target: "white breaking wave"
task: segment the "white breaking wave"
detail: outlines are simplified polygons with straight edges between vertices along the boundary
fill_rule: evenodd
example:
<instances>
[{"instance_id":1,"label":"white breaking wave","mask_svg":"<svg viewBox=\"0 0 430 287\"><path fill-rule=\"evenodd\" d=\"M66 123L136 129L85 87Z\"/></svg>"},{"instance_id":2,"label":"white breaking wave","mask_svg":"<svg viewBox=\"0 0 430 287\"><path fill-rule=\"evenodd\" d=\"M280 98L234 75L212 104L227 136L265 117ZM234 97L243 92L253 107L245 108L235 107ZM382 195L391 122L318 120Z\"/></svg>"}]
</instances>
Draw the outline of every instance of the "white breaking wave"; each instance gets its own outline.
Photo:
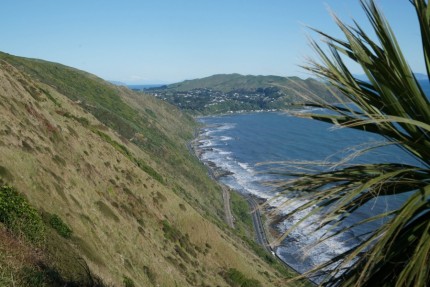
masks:
<instances>
[{"instance_id":1,"label":"white breaking wave","mask_svg":"<svg viewBox=\"0 0 430 287\"><path fill-rule=\"evenodd\" d=\"M336 236L316 245L315 244L328 230L316 230L318 222L322 222L318 215L314 215L304 222L290 234L286 240L277 249L277 255L290 265L300 272L305 272L318 265L327 261L351 247L351 242L347 242L340 236ZM203 151L201 158L204 161L211 161L218 167L233 173L222 179L223 183L234 189L244 193L248 193L264 199L268 199L272 207L279 208L281 214L286 214L293 210L303 203L303 201L296 201L287 206L281 206L285 199L285 197L274 198L269 188L263 186L263 175L259 175L249 163L239 162L232 157L232 152L223 149L219 147L220 137L214 137L202 141L202 146L207 147L214 147ZM303 211L295 214L286 221L280 223L278 227L280 232L284 232L290 228L302 218L308 211Z\"/></svg>"},{"instance_id":2,"label":"white breaking wave","mask_svg":"<svg viewBox=\"0 0 430 287\"><path fill-rule=\"evenodd\" d=\"M238 165L245 170L251 174L254 174L255 172L250 166L250 165L246 163L238 162Z\"/></svg>"},{"instance_id":3,"label":"white breaking wave","mask_svg":"<svg viewBox=\"0 0 430 287\"><path fill-rule=\"evenodd\" d=\"M199 145L201 148L205 148L214 146L215 144L212 140L208 139L203 139L199 141Z\"/></svg>"},{"instance_id":4,"label":"white breaking wave","mask_svg":"<svg viewBox=\"0 0 430 287\"><path fill-rule=\"evenodd\" d=\"M219 137L219 140L222 141L229 141L233 139L232 137L226 136L223 136Z\"/></svg>"},{"instance_id":5,"label":"white breaking wave","mask_svg":"<svg viewBox=\"0 0 430 287\"><path fill-rule=\"evenodd\" d=\"M205 129L203 135L208 138L201 141L203 149L202 160L211 162L220 168L233 173L222 177L221 181L232 188L244 193L250 193L262 198L273 199L274 191L263 183L278 179L276 175L261 172L268 167L257 166L253 164L258 161L311 161L315 160L322 161L335 154L331 160L336 161L350 154L346 147L357 146L369 140L378 140L378 138L355 130L328 131L329 124L297 118L293 116L294 112L309 113L315 112L326 113L323 109L309 108L277 116L270 114L248 115L221 117L203 120L210 125ZM331 238L317 245L314 244L324 236L328 229L315 231L321 221L318 215L314 215L299 226L283 241L277 251L279 257L300 272L305 272L347 250L359 242L357 237L361 238L369 231L374 230L374 226L365 225L350 231L344 235ZM343 223L347 226L363 220L369 214L378 214L382 208L386 210L388 203L382 202L375 202L373 206L366 209L355 211L349 220ZM282 195L277 199L267 201L275 208L279 208L281 214L288 213L304 202L298 200L287 207L281 206L281 202L286 199L286 195ZM305 216L304 212L300 212L278 225L280 233L286 231ZM383 151L388 153L389 160L397 156L402 157L401 162L410 163L407 158L403 160L401 150L390 147L384 147ZM375 157L381 162L381 154L368 153L364 158L354 159L357 163L366 162L372 162ZM393 197L389 197L390 205L392 205ZM336 153L341 150L346 152ZM225 123L229 121L234 123Z\"/></svg>"},{"instance_id":6,"label":"white breaking wave","mask_svg":"<svg viewBox=\"0 0 430 287\"><path fill-rule=\"evenodd\" d=\"M219 125L215 130L216 132L228 130L233 129L237 126L236 125L235 123L223 123Z\"/></svg>"}]
</instances>

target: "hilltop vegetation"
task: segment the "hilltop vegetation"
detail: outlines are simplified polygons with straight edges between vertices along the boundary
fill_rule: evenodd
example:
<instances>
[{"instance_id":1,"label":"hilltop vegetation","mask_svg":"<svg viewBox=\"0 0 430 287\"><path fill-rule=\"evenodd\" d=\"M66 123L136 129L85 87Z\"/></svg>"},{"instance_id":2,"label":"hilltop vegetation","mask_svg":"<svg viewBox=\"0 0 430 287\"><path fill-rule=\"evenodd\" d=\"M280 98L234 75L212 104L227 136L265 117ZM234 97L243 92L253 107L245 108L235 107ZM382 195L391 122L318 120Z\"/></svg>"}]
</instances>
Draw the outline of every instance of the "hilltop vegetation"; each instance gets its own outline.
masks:
<instances>
[{"instance_id":1,"label":"hilltop vegetation","mask_svg":"<svg viewBox=\"0 0 430 287\"><path fill-rule=\"evenodd\" d=\"M225 226L221 193L218 185L207 176L207 169L186 149L186 144L193 136L196 125L192 118L180 112L177 108L151 96L133 92L124 87L116 87L90 74L58 64L0 53L0 286L229 286L238 281L251 283L255 286L281 286L283 275L251 250L248 244Z\"/></svg>"},{"instance_id":2,"label":"hilltop vegetation","mask_svg":"<svg viewBox=\"0 0 430 287\"><path fill-rule=\"evenodd\" d=\"M234 74L221 74L199 79L189 80L153 89L148 89L150 93L184 110L193 114L209 114L222 113L234 111L271 110L284 109L296 104L308 102L317 95L322 99L329 102L336 101L331 93L323 83L311 78L304 80L297 77L263 76L258 76Z\"/></svg>"}]
</instances>

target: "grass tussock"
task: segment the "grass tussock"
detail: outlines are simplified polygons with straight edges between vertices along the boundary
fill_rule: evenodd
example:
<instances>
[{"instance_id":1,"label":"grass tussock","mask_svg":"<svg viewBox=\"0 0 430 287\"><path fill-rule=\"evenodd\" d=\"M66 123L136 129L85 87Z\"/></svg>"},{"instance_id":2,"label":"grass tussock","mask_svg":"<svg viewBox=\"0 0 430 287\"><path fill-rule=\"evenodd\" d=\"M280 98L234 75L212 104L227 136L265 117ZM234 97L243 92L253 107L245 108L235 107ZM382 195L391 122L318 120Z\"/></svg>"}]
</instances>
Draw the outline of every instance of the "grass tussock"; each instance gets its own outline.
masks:
<instances>
[{"instance_id":1,"label":"grass tussock","mask_svg":"<svg viewBox=\"0 0 430 287\"><path fill-rule=\"evenodd\" d=\"M95 204L104 216L117 222L121 221L120 220L120 219L116 214L107 204L102 201L97 201Z\"/></svg>"}]
</instances>

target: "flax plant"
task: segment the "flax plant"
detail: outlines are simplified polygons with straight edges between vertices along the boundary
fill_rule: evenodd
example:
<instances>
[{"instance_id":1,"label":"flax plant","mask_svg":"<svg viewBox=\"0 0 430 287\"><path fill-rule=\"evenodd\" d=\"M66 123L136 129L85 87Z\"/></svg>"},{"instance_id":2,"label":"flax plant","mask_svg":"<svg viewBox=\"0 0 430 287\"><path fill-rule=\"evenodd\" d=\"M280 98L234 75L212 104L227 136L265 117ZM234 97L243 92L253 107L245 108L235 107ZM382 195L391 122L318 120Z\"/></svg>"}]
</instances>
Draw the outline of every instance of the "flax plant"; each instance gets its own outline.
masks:
<instances>
[{"instance_id":1,"label":"flax plant","mask_svg":"<svg viewBox=\"0 0 430 287\"><path fill-rule=\"evenodd\" d=\"M430 106L427 98L405 59L388 22L373 1L362 0L361 4L374 30L377 40L373 40L356 22L351 26L345 24L334 15L335 20L347 40L336 39L319 30L315 30L323 39L328 48L324 49L313 40L311 44L319 56L319 60L312 60L305 68L323 79L340 92L337 105L316 100L313 105L331 110L330 114L315 114L299 115L341 126L378 134L386 138L389 144L397 144L418 160L416 166L397 163L353 164L341 166L321 172L286 172L295 179L280 183L277 188L292 196L306 197L306 202L289 213L286 217L300 211L309 210L308 217L320 212L323 217L318 228L332 228L320 241L343 233L357 226L384 219L384 223L368 234L365 240L304 275L311 276L322 269L326 271L322 286L430 286ZM400 206L380 214L374 214L352 226L342 227L340 223L352 215L357 209L382 196L401 196L405 199ZM424 59L428 76L430 71L430 8L426 0L411 0L411 8L415 9L420 27ZM346 57L359 64L367 76L368 81L359 80L351 74L345 62Z\"/></svg>"}]
</instances>

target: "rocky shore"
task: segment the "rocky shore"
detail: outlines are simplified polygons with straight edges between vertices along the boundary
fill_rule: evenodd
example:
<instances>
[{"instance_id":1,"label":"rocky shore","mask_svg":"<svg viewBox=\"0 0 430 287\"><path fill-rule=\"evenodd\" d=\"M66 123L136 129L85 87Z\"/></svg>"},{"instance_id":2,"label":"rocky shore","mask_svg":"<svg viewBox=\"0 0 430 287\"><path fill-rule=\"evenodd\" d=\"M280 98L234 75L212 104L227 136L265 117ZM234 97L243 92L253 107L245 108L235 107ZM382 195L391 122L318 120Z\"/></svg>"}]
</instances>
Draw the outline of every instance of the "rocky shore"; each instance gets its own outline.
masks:
<instances>
[{"instance_id":1,"label":"rocky shore","mask_svg":"<svg viewBox=\"0 0 430 287\"><path fill-rule=\"evenodd\" d=\"M235 174L230 171L229 171L217 166L214 162L207 160L201 160L202 154L206 152L207 151L211 151L212 149L213 148L206 147L202 147L201 141L205 138L201 135L197 134L197 136L190 144L190 149L193 154L207 166L208 166L208 171L210 176L214 179L218 181L221 177L230 175Z\"/></svg>"},{"instance_id":2,"label":"rocky shore","mask_svg":"<svg viewBox=\"0 0 430 287\"><path fill-rule=\"evenodd\" d=\"M191 142L189 147L191 152L208 167L208 172L210 176L220 184L224 191L224 193L226 189L230 192L231 189L226 186L219 181L220 177L231 175L235 173L233 173L218 166L213 162L209 160L201 160L203 154L208 151L212 151L212 148L208 147L202 147L202 140L209 138L196 131L196 138ZM276 215L272 220L272 208L266 205L266 199L260 198L250 195L259 205L259 210L261 214L264 218L264 228L269 232L266 232L268 242L270 243L273 242L282 235L276 226L278 223Z\"/></svg>"}]
</instances>

